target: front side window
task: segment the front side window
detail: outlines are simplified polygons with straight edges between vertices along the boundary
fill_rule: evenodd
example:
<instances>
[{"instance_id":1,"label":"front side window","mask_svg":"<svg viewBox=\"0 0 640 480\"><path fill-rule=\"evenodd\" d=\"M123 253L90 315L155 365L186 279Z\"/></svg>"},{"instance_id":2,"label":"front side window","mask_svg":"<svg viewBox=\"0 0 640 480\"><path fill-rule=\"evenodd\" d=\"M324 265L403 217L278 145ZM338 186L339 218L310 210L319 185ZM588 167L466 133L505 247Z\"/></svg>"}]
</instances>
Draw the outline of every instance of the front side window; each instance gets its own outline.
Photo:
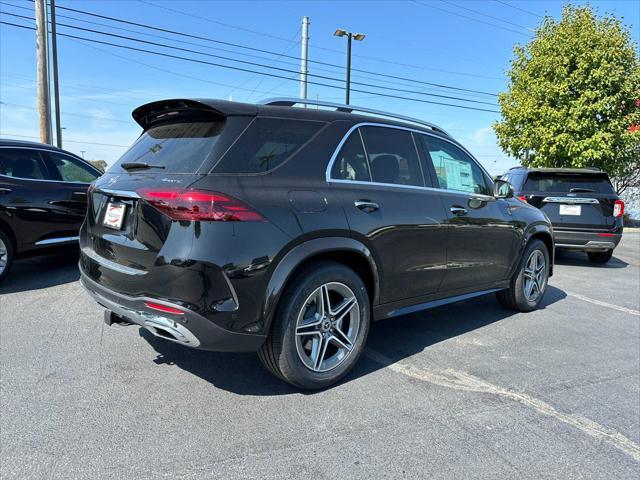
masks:
<instances>
[{"instance_id":1,"label":"front side window","mask_svg":"<svg viewBox=\"0 0 640 480\"><path fill-rule=\"evenodd\" d=\"M59 176L58 180L69 182L91 183L99 176L95 171L74 158L61 154L52 152L48 152L47 155L55 173L53 174Z\"/></svg>"},{"instance_id":2,"label":"front side window","mask_svg":"<svg viewBox=\"0 0 640 480\"><path fill-rule=\"evenodd\" d=\"M371 177L367 160L360 134L357 130L351 134L343 145L336 158L333 164L331 172L331 178L340 180L363 181L371 182Z\"/></svg>"},{"instance_id":3,"label":"front side window","mask_svg":"<svg viewBox=\"0 0 640 480\"><path fill-rule=\"evenodd\" d=\"M410 131L383 127L363 127L361 130L368 157L373 182L403 185L424 186L423 176L414 142Z\"/></svg>"},{"instance_id":4,"label":"front side window","mask_svg":"<svg viewBox=\"0 0 640 480\"><path fill-rule=\"evenodd\" d=\"M43 161L38 151L33 149L22 149L0 148L0 174L17 178L39 180L50 180L49 176Z\"/></svg>"},{"instance_id":5,"label":"front side window","mask_svg":"<svg viewBox=\"0 0 640 480\"><path fill-rule=\"evenodd\" d=\"M213 173L238 174L265 173L277 167L283 163L316 134L325 124L324 122L265 117L257 117L214 168Z\"/></svg>"},{"instance_id":6,"label":"front side window","mask_svg":"<svg viewBox=\"0 0 640 480\"><path fill-rule=\"evenodd\" d=\"M448 190L487 195L491 195L488 187L485 177L481 169L472 158L459 148L452 144L436 138L421 134L420 139L425 152L430 160L435 171L439 187Z\"/></svg>"}]
</instances>

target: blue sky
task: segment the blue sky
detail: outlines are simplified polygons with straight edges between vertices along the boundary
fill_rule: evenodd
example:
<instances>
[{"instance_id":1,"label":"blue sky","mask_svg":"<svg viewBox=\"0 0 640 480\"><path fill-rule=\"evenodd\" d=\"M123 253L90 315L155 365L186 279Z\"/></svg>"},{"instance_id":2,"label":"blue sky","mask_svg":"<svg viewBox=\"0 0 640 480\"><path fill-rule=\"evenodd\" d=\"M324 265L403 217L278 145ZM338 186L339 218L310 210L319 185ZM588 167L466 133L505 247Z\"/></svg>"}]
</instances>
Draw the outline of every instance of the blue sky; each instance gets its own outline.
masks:
<instances>
[{"instance_id":1,"label":"blue sky","mask_svg":"<svg viewBox=\"0 0 640 480\"><path fill-rule=\"evenodd\" d=\"M488 93L504 91L507 85L506 73L514 44L527 42L544 14L559 17L564 2L528 0L312 1L185 1L139 0L79 1L57 0L57 5L151 25L272 52L276 55L154 31L58 9L58 22L124 35L295 71L299 68L297 60L285 56L299 56L301 17L310 16L310 60L343 65L345 60L346 39L332 36L337 27L367 34L364 42L354 42L352 68ZM64 148L92 159L103 159L112 164L141 131L129 116L133 108L149 101L175 97L213 97L253 102L267 97L299 95L299 82L166 58L68 38L59 38L59 64ZM0 24L0 136L37 140L35 37L33 32ZM518 163L501 152L490 125L500 117L498 113L475 111L354 92L350 103L426 119L442 126L470 149L491 173L499 173ZM352 81L380 85L376 88L359 85L352 88L497 111L494 96L436 87L353 72ZM623 18L636 40L640 38L640 8L637 0L589 1L600 14L610 13ZM344 99L343 89L309 85L308 97L341 103ZM33 17L33 2L16 0L0 0L0 11ZM293 79L294 73L257 68L236 62L173 50L172 54L274 73ZM344 69L310 63L310 74L344 78ZM131 46L135 43L59 26L59 31ZM425 93L460 97L490 104L459 101L424 95ZM2 20L23 25L34 24L29 20L3 15ZM137 34L78 21L85 20L134 30ZM340 86L339 82L310 77L310 80ZM151 50L169 52L166 48L138 45ZM389 88L410 90L421 93L396 92Z\"/></svg>"}]
</instances>

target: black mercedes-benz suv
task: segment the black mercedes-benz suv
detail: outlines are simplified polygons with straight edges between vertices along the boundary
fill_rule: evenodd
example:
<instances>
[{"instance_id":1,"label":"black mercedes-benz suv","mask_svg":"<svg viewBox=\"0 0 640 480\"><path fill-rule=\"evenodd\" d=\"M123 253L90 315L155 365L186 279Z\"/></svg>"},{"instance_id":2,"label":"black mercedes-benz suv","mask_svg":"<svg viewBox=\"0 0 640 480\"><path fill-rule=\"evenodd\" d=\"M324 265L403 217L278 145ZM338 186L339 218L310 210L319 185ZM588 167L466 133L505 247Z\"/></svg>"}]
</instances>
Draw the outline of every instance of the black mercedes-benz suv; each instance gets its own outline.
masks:
<instances>
[{"instance_id":1,"label":"black mercedes-benz suv","mask_svg":"<svg viewBox=\"0 0 640 480\"><path fill-rule=\"evenodd\" d=\"M224 351L258 351L262 363L277 376L301 388L321 388L337 381L351 369L363 350L372 320L384 319L493 292L505 306L523 311L534 310L542 300L553 265L554 244L551 224L543 213L515 198L507 182L494 182L475 159L441 128L422 121L350 106L313 102L279 99L256 105L216 100L176 100L157 101L137 108L132 114L144 131L128 151L90 190L87 218L81 230L81 283L105 309L106 323L137 324L170 341L202 349Z\"/></svg>"},{"instance_id":2,"label":"black mercedes-benz suv","mask_svg":"<svg viewBox=\"0 0 640 480\"><path fill-rule=\"evenodd\" d=\"M512 184L517 197L542 210L552 222L556 248L586 252L592 263L605 263L609 261L622 236L623 226L624 203L616 194L606 173L597 169L562 169L513 167L500 178Z\"/></svg>"}]
</instances>

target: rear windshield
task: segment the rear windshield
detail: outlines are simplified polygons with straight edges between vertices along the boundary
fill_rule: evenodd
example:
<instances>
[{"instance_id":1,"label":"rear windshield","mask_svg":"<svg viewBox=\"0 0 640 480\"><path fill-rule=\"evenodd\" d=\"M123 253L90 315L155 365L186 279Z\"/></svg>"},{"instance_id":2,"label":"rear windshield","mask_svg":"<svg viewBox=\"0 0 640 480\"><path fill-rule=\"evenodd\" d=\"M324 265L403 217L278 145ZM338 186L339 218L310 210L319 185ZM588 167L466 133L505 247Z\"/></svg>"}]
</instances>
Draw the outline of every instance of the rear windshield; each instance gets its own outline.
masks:
<instances>
[{"instance_id":1,"label":"rear windshield","mask_svg":"<svg viewBox=\"0 0 640 480\"><path fill-rule=\"evenodd\" d=\"M322 122L264 117L257 117L228 152L213 169L214 173L234 174L263 173L273 169L282 164L319 131L326 124Z\"/></svg>"},{"instance_id":2,"label":"rear windshield","mask_svg":"<svg viewBox=\"0 0 640 480\"><path fill-rule=\"evenodd\" d=\"M110 172L126 171L119 166L123 163L145 163L164 167L160 172L167 173L195 173L209 157L221 135L227 123L223 120L211 122L187 122L161 125L153 127L144 132L126 153L119 159ZM129 172L148 172L153 170L140 169Z\"/></svg>"},{"instance_id":3,"label":"rear windshield","mask_svg":"<svg viewBox=\"0 0 640 480\"><path fill-rule=\"evenodd\" d=\"M589 175L550 175L530 174L523 188L524 191L539 192L562 193L614 193L612 186L607 178L603 176Z\"/></svg>"}]
</instances>

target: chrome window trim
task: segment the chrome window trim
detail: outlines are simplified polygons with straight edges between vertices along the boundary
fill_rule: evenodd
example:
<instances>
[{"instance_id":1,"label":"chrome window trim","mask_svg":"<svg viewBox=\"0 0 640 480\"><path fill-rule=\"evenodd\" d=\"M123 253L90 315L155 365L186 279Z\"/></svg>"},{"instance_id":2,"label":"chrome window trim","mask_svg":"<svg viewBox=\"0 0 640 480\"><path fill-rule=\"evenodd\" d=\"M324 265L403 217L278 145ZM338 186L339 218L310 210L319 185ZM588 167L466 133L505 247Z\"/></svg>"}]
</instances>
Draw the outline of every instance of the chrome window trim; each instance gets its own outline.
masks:
<instances>
[{"instance_id":1,"label":"chrome window trim","mask_svg":"<svg viewBox=\"0 0 640 480\"><path fill-rule=\"evenodd\" d=\"M74 236L70 237L63 237L51 238L42 240L35 242L35 246L47 245L61 243L71 242L75 241L79 241L79 236Z\"/></svg>"},{"instance_id":2,"label":"chrome window trim","mask_svg":"<svg viewBox=\"0 0 640 480\"><path fill-rule=\"evenodd\" d=\"M39 153L44 152L50 152L59 154L65 156L67 156L80 161L94 170L99 174L96 179L105 174L99 170L88 162L81 158L69 153L63 152L48 148L41 148L33 146L22 146L0 145L0 149L12 149L33 150ZM32 179L20 177L16 177L5 175L0 173L0 177L15 179L26 181L62 183L80 185L90 185L92 182L78 182L49 179ZM47 163L44 158L41 158L43 162Z\"/></svg>"},{"instance_id":3,"label":"chrome window trim","mask_svg":"<svg viewBox=\"0 0 640 480\"><path fill-rule=\"evenodd\" d=\"M458 148L468 155L471 159L490 180L491 177L486 170L470 152L462 146L444 137L420 130L412 128L373 122L361 122L352 126L345 134L338 144L331 157L325 173L325 179L328 184L335 183L350 183L376 185L401 188L418 189L441 192L447 192L479 197L496 198L486 195L474 193L444 189L437 187L415 186L395 184L390 184L378 182L369 182L331 178L331 170L340 151L352 133L359 128L368 126L388 128L407 131L422 135L430 136L445 141ZM365 151L365 155L368 155L361 133L359 131L363 147ZM420 157L417 150L418 158ZM416 147L414 138L414 146Z\"/></svg>"}]
</instances>

